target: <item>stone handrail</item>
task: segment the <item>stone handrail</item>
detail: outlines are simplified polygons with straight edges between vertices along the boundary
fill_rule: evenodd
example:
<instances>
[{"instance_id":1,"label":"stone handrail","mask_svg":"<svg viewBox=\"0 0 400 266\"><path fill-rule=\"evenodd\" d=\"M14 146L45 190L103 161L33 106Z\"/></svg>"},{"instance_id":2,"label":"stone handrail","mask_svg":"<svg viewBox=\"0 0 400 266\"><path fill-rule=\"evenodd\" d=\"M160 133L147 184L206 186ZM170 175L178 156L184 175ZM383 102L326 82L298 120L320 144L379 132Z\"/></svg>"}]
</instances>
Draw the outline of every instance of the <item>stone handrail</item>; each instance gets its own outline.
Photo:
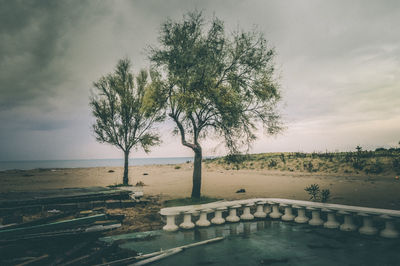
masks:
<instances>
[{"instance_id":1,"label":"stone handrail","mask_svg":"<svg viewBox=\"0 0 400 266\"><path fill-rule=\"evenodd\" d=\"M175 225L175 217L182 214L184 215L184 222L179 226L184 229L190 229L196 226L204 227L213 224L221 224L225 222L234 222L251 220L255 218L262 219L268 216L273 219L281 219L284 221L294 221L297 223L308 223L314 226L318 226L322 225L327 228L339 228L343 231L354 231L357 227L353 222L353 218L354 214L363 218L363 226L359 227L359 232L363 234L372 235L376 234L377 230L373 225L372 216L378 216L385 221L385 229L381 231L380 235L384 237L395 238L399 235L394 226L393 219L400 218L400 211L396 210L373 208L335 204L315 202L276 198L253 198L253 199L226 201L221 201L204 204L164 208L160 210L160 214L166 217L167 223L163 229L167 231L177 231L179 227ZM341 226L336 220L335 212L344 216L344 222ZM320 211L327 212L327 222L323 221L320 217ZM195 223L192 222L192 215L200 214L200 219ZM214 211L214 218L209 222L206 215ZM250 208L255 205L257 206L257 211L251 215ZM238 208L243 208L243 214L239 217L236 212ZM224 219L221 214L225 211L229 211L229 215ZM297 217L292 214L292 208L298 209L297 213ZM312 215L310 220L306 215L306 210L310 211ZM284 208L284 213L280 212L279 207Z\"/></svg>"}]
</instances>

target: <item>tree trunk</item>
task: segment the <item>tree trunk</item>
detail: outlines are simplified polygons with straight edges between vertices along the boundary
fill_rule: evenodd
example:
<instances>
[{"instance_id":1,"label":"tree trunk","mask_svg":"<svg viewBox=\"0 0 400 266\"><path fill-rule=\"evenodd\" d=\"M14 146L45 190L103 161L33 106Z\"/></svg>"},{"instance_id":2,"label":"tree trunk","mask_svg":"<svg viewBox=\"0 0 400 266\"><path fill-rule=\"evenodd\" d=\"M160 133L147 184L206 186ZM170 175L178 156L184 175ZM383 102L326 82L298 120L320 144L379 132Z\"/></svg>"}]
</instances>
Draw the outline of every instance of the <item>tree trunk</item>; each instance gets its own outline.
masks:
<instances>
[{"instance_id":1,"label":"tree trunk","mask_svg":"<svg viewBox=\"0 0 400 266\"><path fill-rule=\"evenodd\" d=\"M124 168L123 181L123 185L128 185L129 181L128 174L128 163L129 155L129 151L125 151L124 154Z\"/></svg>"},{"instance_id":2,"label":"tree trunk","mask_svg":"<svg viewBox=\"0 0 400 266\"><path fill-rule=\"evenodd\" d=\"M199 148L194 150L195 154L194 161L193 180L192 192L191 197L194 198L200 198L201 194L201 178L202 158L202 152L201 148Z\"/></svg>"}]
</instances>

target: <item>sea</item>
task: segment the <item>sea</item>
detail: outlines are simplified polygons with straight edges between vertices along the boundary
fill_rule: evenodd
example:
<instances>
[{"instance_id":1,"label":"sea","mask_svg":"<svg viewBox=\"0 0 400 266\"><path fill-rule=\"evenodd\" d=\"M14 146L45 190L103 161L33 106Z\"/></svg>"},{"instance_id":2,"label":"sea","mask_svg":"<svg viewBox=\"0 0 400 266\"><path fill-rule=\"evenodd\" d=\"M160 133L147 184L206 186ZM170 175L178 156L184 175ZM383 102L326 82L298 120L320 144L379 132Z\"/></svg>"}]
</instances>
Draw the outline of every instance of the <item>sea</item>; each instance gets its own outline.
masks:
<instances>
[{"instance_id":1,"label":"sea","mask_svg":"<svg viewBox=\"0 0 400 266\"><path fill-rule=\"evenodd\" d=\"M44 169L69 168L78 168L101 167L118 167L124 165L124 159L82 159L80 160L42 160L20 161L0 161L0 171L11 170L19 170ZM164 158L129 158L129 166L149 165L162 164L178 164L193 161L193 157L168 157Z\"/></svg>"}]
</instances>

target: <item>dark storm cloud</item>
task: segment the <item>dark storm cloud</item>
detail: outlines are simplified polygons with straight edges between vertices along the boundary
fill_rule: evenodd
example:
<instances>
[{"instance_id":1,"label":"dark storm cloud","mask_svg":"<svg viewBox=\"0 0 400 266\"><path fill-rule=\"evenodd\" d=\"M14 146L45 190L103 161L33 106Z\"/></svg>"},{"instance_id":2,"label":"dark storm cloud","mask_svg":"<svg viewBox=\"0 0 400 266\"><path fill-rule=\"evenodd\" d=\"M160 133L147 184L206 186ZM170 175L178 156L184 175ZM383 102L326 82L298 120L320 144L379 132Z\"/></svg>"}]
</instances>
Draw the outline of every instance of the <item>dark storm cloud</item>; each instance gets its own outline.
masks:
<instances>
[{"instance_id":1,"label":"dark storm cloud","mask_svg":"<svg viewBox=\"0 0 400 266\"><path fill-rule=\"evenodd\" d=\"M63 57L68 42L62 38L75 21L79 21L87 5L79 1L2 1L0 5L0 90L2 96L0 100L0 110L15 108L21 105L33 105L37 107L45 103L49 96L54 96L57 85L66 78L64 72L53 67L53 63Z\"/></svg>"},{"instance_id":2,"label":"dark storm cloud","mask_svg":"<svg viewBox=\"0 0 400 266\"><path fill-rule=\"evenodd\" d=\"M89 126L93 122L88 105L88 98L92 83L102 75L112 71L118 59L126 56L132 59L135 72L149 65L145 50L148 45L156 45L160 24L168 18L181 19L183 13L194 9L203 10L207 18L211 18L214 14L225 22L227 34L239 28L247 30L255 26L264 33L270 44L277 49L276 63L282 77L283 100L286 106L283 111L290 130L276 140L263 139L256 146L255 152L287 150L342 149L352 145L366 143L389 145L398 141L400 118L400 37L397 30L400 23L400 1L331 1L319 0L297 1L228 0L224 1L169 0L125 1L70 1L66 0L40 1L12 1L0 0L0 160L21 159L106 158L119 156L118 152L108 146L95 143ZM166 134L164 145L156 149L152 156L187 155L184 148L177 150L178 141Z\"/></svg>"}]
</instances>

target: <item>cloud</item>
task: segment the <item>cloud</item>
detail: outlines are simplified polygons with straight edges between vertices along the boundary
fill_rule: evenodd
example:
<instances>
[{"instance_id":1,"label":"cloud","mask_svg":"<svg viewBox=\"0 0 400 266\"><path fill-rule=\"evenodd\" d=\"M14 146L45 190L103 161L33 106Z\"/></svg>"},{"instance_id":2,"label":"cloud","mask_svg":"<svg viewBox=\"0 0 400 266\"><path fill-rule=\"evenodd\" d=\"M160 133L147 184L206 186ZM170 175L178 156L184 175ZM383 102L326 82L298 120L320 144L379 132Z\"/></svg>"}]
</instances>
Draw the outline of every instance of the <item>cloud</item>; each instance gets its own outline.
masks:
<instances>
[{"instance_id":1,"label":"cloud","mask_svg":"<svg viewBox=\"0 0 400 266\"><path fill-rule=\"evenodd\" d=\"M102 158L119 157L120 153L109 145L96 144L89 126L93 122L88 105L88 98L93 81L97 80L100 76L112 71L118 59L126 56L132 59L135 71L149 65L145 50L146 46L156 44L160 24L168 17L179 20L184 12L198 8L209 18L214 14L225 22L227 33L238 28L251 29L255 24L279 53L276 60L281 76L284 105L283 111L288 125L288 131L276 138L262 137L254 146L253 152L288 150L303 150L348 149L357 144L373 146L396 144L400 131L396 124L400 124L400 37L398 33L400 3L396 1L277 1L186 1L182 0L164 1L18 1L0 1L0 159ZM190 151L180 146L179 140L171 136L169 124L163 126L163 145L154 149L150 156L189 155ZM220 148L214 149L216 141L204 141L204 148L209 154L224 153ZM138 151L135 156L145 156L144 152Z\"/></svg>"}]
</instances>

